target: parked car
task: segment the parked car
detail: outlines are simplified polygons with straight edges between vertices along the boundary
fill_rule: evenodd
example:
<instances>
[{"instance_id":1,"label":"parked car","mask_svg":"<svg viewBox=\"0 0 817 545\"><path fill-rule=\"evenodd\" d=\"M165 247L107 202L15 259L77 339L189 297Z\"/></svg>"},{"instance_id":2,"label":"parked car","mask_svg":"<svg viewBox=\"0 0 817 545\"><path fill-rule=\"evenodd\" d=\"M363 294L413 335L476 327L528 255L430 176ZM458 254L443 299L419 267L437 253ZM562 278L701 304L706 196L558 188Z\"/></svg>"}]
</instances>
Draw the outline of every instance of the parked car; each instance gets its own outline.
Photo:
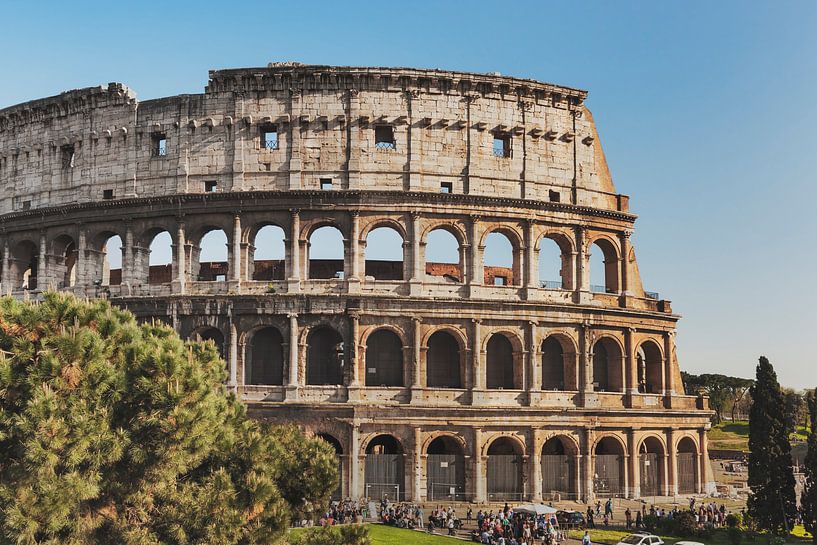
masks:
<instances>
[{"instance_id":1,"label":"parked car","mask_svg":"<svg viewBox=\"0 0 817 545\"><path fill-rule=\"evenodd\" d=\"M664 545L664 541L658 536L644 532L638 532L629 535L622 539L617 545Z\"/></svg>"},{"instance_id":2,"label":"parked car","mask_svg":"<svg viewBox=\"0 0 817 545\"><path fill-rule=\"evenodd\" d=\"M569 510L561 510L556 513L557 520L560 527L569 528L585 528L585 517L581 512Z\"/></svg>"}]
</instances>

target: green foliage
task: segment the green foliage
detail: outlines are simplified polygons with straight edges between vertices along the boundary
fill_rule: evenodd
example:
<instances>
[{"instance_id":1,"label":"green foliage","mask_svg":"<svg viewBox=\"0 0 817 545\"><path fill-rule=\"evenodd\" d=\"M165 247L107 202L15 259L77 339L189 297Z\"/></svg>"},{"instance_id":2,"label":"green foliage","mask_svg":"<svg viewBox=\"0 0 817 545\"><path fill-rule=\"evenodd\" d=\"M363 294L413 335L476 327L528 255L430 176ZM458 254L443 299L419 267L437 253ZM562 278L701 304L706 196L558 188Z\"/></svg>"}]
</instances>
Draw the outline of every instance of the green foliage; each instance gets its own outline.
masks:
<instances>
[{"instance_id":1,"label":"green foliage","mask_svg":"<svg viewBox=\"0 0 817 545\"><path fill-rule=\"evenodd\" d=\"M817 544L817 388L806 395L811 432L808 437L808 448L804 463L805 486L801 498L801 504L805 528L812 536L813 540Z\"/></svg>"},{"instance_id":2,"label":"green foliage","mask_svg":"<svg viewBox=\"0 0 817 545\"><path fill-rule=\"evenodd\" d=\"M743 539L743 531L739 527L735 526L729 526L727 529L727 534L730 545L740 545Z\"/></svg>"},{"instance_id":3,"label":"green foliage","mask_svg":"<svg viewBox=\"0 0 817 545\"><path fill-rule=\"evenodd\" d=\"M748 481L751 491L747 504L749 515L758 528L780 535L791 526L796 507L791 452L784 412L783 396L773 368L766 357L761 357L758 364L756 380L751 389L753 402L750 413L749 450L749 470Z\"/></svg>"},{"instance_id":4,"label":"green foliage","mask_svg":"<svg viewBox=\"0 0 817 545\"><path fill-rule=\"evenodd\" d=\"M742 523L742 516L738 513L729 513L725 519L726 525L730 528L739 528Z\"/></svg>"},{"instance_id":5,"label":"green foliage","mask_svg":"<svg viewBox=\"0 0 817 545\"><path fill-rule=\"evenodd\" d=\"M676 530L674 533L683 537L691 537L695 536L698 530L694 515L688 511L684 511L674 517L673 522Z\"/></svg>"},{"instance_id":6,"label":"green foliage","mask_svg":"<svg viewBox=\"0 0 817 545\"><path fill-rule=\"evenodd\" d=\"M290 532L287 538L288 545L371 545L372 541L367 526L354 524L353 525L327 526L311 528Z\"/></svg>"},{"instance_id":7,"label":"green foliage","mask_svg":"<svg viewBox=\"0 0 817 545\"><path fill-rule=\"evenodd\" d=\"M744 398L753 381L748 379L717 374L709 374L693 375L686 373L682 373L682 377L686 390L691 394L701 391L709 396L710 407L715 411L715 422L720 424L726 411L731 411L732 420L735 421L735 413L740 403Z\"/></svg>"},{"instance_id":8,"label":"green foliage","mask_svg":"<svg viewBox=\"0 0 817 545\"><path fill-rule=\"evenodd\" d=\"M41 304L24 303L8 298L0 299L0 545L46 543L55 545L106 544L256 544L278 540L292 517L308 507L325 502L336 483L334 452L319 439L306 439L291 428L271 430L246 417L243 406L224 389L225 369L213 343L184 343L169 326L152 324L138 325L132 315L102 302L82 302L70 296L48 293Z\"/></svg>"}]
</instances>

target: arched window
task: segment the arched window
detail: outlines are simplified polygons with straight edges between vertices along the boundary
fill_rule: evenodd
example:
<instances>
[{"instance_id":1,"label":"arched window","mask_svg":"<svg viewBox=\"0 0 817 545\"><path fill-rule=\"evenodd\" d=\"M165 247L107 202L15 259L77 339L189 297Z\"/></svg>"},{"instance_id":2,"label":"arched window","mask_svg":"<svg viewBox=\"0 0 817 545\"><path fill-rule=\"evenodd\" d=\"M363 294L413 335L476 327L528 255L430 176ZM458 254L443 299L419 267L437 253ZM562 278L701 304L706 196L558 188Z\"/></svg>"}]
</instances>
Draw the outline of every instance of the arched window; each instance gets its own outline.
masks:
<instances>
[{"instance_id":1,"label":"arched window","mask_svg":"<svg viewBox=\"0 0 817 545\"><path fill-rule=\"evenodd\" d=\"M262 281L285 280L285 234L282 228L274 225L264 225L256 234L253 242L252 267L252 279Z\"/></svg>"},{"instance_id":2,"label":"arched window","mask_svg":"<svg viewBox=\"0 0 817 545\"><path fill-rule=\"evenodd\" d=\"M52 246L52 253L56 258L54 265L53 277L56 281L57 287L59 289L76 285L76 272L77 250L73 239L69 236L65 235L61 235L54 239Z\"/></svg>"},{"instance_id":3,"label":"arched window","mask_svg":"<svg viewBox=\"0 0 817 545\"><path fill-rule=\"evenodd\" d=\"M619 261L616 247L607 239L601 238L593 243L590 252L590 284L591 291L603 293L609 293L614 294L619 292Z\"/></svg>"},{"instance_id":4,"label":"arched window","mask_svg":"<svg viewBox=\"0 0 817 545\"><path fill-rule=\"evenodd\" d=\"M620 442L610 437L605 437L598 442L595 449L595 467L593 483L595 493L597 497L614 497L622 493L626 486L624 482L625 471L623 467L624 459L624 451Z\"/></svg>"},{"instance_id":5,"label":"arched window","mask_svg":"<svg viewBox=\"0 0 817 545\"><path fill-rule=\"evenodd\" d=\"M342 497L343 483L343 450L339 441L331 435L324 433L320 433L316 436L331 445L334 449L338 471L338 484L331 497L334 500L338 500Z\"/></svg>"},{"instance_id":6,"label":"arched window","mask_svg":"<svg viewBox=\"0 0 817 545\"><path fill-rule=\"evenodd\" d=\"M541 350L542 356L542 390L565 390L565 359L561 343L554 337L550 335L542 344Z\"/></svg>"},{"instance_id":7,"label":"arched window","mask_svg":"<svg viewBox=\"0 0 817 545\"><path fill-rule=\"evenodd\" d=\"M367 234L365 253L365 275L378 280L403 280L403 238L395 229L388 227L380 227L372 230Z\"/></svg>"},{"instance_id":8,"label":"arched window","mask_svg":"<svg viewBox=\"0 0 817 545\"><path fill-rule=\"evenodd\" d=\"M119 235L108 236L101 248L103 255L101 285L117 285L121 284L122 278L122 241Z\"/></svg>"},{"instance_id":9,"label":"arched window","mask_svg":"<svg viewBox=\"0 0 817 545\"><path fill-rule=\"evenodd\" d=\"M339 333L333 329L323 326L311 331L307 338L307 358L306 381L307 385L339 385L343 383L344 345L343 340Z\"/></svg>"},{"instance_id":10,"label":"arched window","mask_svg":"<svg viewBox=\"0 0 817 545\"><path fill-rule=\"evenodd\" d=\"M488 234L485 240L485 246L483 258L484 272L484 284L489 285L495 285L499 286L519 284L519 273L513 244L505 234L496 231Z\"/></svg>"},{"instance_id":11,"label":"arched window","mask_svg":"<svg viewBox=\"0 0 817 545\"><path fill-rule=\"evenodd\" d=\"M564 281L564 258L562 250L559 245L555 240L548 238L543 238L540 243L538 269L539 267L539 283L540 287L548 289L569 289L568 283Z\"/></svg>"},{"instance_id":12,"label":"arched window","mask_svg":"<svg viewBox=\"0 0 817 545\"><path fill-rule=\"evenodd\" d=\"M433 229L428 235L425 251L425 259L426 275L441 278L448 282L458 283L463 281L463 275L461 251L460 245L456 237L450 232L444 228Z\"/></svg>"},{"instance_id":13,"label":"arched window","mask_svg":"<svg viewBox=\"0 0 817 545\"><path fill-rule=\"evenodd\" d=\"M284 361L283 338L280 332L275 327L265 327L256 331L251 338L247 348L246 380L249 385L283 385L284 369Z\"/></svg>"},{"instance_id":14,"label":"arched window","mask_svg":"<svg viewBox=\"0 0 817 545\"><path fill-rule=\"evenodd\" d=\"M638 391L642 393L657 394L663 394L664 390L664 380L663 363L660 349L653 341L646 341L638 347L636 358L637 362Z\"/></svg>"},{"instance_id":15,"label":"arched window","mask_svg":"<svg viewBox=\"0 0 817 545\"><path fill-rule=\"evenodd\" d=\"M542 481L542 489L544 496L554 498L557 494L561 497L574 495L578 497L576 479L575 446L567 439L558 436L548 439L543 446L541 455Z\"/></svg>"},{"instance_id":16,"label":"arched window","mask_svg":"<svg viewBox=\"0 0 817 545\"><path fill-rule=\"evenodd\" d=\"M512 344L505 335L497 333L491 336L487 344L486 363L486 385L488 389L510 389L519 388L519 385L515 384L515 376L514 353Z\"/></svg>"},{"instance_id":17,"label":"arched window","mask_svg":"<svg viewBox=\"0 0 817 545\"><path fill-rule=\"evenodd\" d=\"M611 339L606 337L597 341L593 347L593 383L595 391L610 392L622 392L624 387L623 374L624 376L622 353L617 343Z\"/></svg>"},{"instance_id":18,"label":"arched window","mask_svg":"<svg viewBox=\"0 0 817 545\"><path fill-rule=\"evenodd\" d=\"M400 501L405 497L403 448L399 441L391 435L380 435L370 441L366 449L365 472L364 482L365 486L364 496L374 499L386 499Z\"/></svg>"},{"instance_id":19,"label":"arched window","mask_svg":"<svg viewBox=\"0 0 817 545\"><path fill-rule=\"evenodd\" d=\"M426 459L427 471L427 501L465 501L465 457L460 443L451 436L441 436L434 439L428 446Z\"/></svg>"},{"instance_id":20,"label":"arched window","mask_svg":"<svg viewBox=\"0 0 817 545\"><path fill-rule=\"evenodd\" d=\"M158 284L171 282L172 278L172 262L173 258L172 254L173 242L170 233L166 231L161 231L153 237L149 246L149 267L148 280L150 284Z\"/></svg>"},{"instance_id":21,"label":"arched window","mask_svg":"<svg viewBox=\"0 0 817 545\"><path fill-rule=\"evenodd\" d=\"M308 256L309 269L307 278L314 279L342 279L344 275L344 240L343 235L339 229L333 226L323 226L314 230L309 237Z\"/></svg>"},{"instance_id":22,"label":"arched window","mask_svg":"<svg viewBox=\"0 0 817 545\"><path fill-rule=\"evenodd\" d=\"M639 452L640 493L642 497L649 496L660 496L665 494L664 490L665 486L666 478L664 474L664 449L662 444L656 437L648 437L642 443Z\"/></svg>"},{"instance_id":23,"label":"arched window","mask_svg":"<svg viewBox=\"0 0 817 545\"><path fill-rule=\"evenodd\" d=\"M522 452L520 446L514 441L505 437L501 437L492 442L488 449L487 472L487 480L488 502L511 500L521 501L523 492L522 482L523 466Z\"/></svg>"},{"instance_id":24,"label":"arched window","mask_svg":"<svg viewBox=\"0 0 817 545\"><path fill-rule=\"evenodd\" d=\"M198 259L193 261L198 261L198 268L197 279L200 281L227 281L229 265L228 258L228 239L226 234L222 229L209 230L202 238L198 247Z\"/></svg>"},{"instance_id":25,"label":"arched window","mask_svg":"<svg viewBox=\"0 0 817 545\"><path fill-rule=\"evenodd\" d=\"M39 254L37 246L32 241L22 241L15 246L11 253L12 257L11 269L14 288L20 288L28 290L34 290L38 289L38 258Z\"/></svg>"},{"instance_id":26,"label":"arched window","mask_svg":"<svg viewBox=\"0 0 817 545\"><path fill-rule=\"evenodd\" d=\"M462 388L460 369L460 347L458 342L449 332L439 331L431 335L428 341L428 348L426 356L426 368L427 388Z\"/></svg>"},{"instance_id":27,"label":"arched window","mask_svg":"<svg viewBox=\"0 0 817 545\"><path fill-rule=\"evenodd\" d=\"M678 494L692 494L698 492L698 480L699 468L697 454L697 448L695 443L690 437L684 437L678 442L677 451L678 479Z\"/></svg>"},{"instance_id":28,"label":"arched window","mask_svg":"<svg viewBox=\"0 0 817 545\"><path fill-rule=\"evenodd\" d=\"M366 352L366 386L403 386L403 347L400 337L393 332L386 329L381 329L372 333L367 339Z\"/></svg>"}]
</instances>

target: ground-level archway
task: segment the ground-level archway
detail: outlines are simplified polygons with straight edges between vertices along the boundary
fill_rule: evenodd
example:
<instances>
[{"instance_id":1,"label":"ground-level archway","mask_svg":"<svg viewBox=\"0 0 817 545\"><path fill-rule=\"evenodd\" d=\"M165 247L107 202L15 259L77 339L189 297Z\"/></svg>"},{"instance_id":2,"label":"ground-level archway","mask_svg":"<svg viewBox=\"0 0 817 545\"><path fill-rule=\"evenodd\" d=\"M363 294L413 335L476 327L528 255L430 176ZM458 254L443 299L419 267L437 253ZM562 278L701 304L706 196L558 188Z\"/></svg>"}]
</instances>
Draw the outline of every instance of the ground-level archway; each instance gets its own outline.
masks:
<instances>
[{"instance_id":1,"label":"ground-level archway","mask_svg":"<svg viewBox=\"0 0 817 545\"><path fill-rule=\"evenodd\" d=\"M364 484L364 496L374 499L382 499L386 498L392 501L398 501L404 499L405 495L404 451L402 446L396 438L390 435L379 435L369 442L366 449Z\"/></svg>"},{"instance_id":2,"label":"ground-level archway","mask_svg":"<svg viewBox=\"0 0 817 545\"><path fill-rule=\"evenodd\" d=\"M599 497L613 497L622 495L625 490L624 449L622 444L613 437L604 437L596 445L594 455L595 463L593 481L594 494Z\"/></svg>"},{"instance_id":3,"label":"ground-level archway","mask_svg":"<svg viewBox=\"0 0 817 545\"><path fill-rule=\"evenodd\" d=\"M679 494L692 494L698 492L699 472L698 456L697 447L694 441L688 437L684 437L678 442L677 451L677 481Z\"/></svg>"},{"instance_id":4,"label":"ground-level archway","mask_svg":"<svg viewBox=\"0 0 817 545\"><path fill-rule=\"evenodd\" d=\"M524 470L523 465L523 453L519 443L507 437L500 437L489 445L487 455L487 489L489 502L502 501L516 501L521 500L524 494L522 474Z\"/></svg>"},{"instance_id":5,"label":"ground-level archway","mask_svg":"<svg viewBox=\"0 0 817 545\"><path fill-rule=\"evenodd\" d=\"M664 485L666 478L664 467L664 448L660 440L654 437L646 437L639 448L639 456L638 460L639 466L640 484L640 495L644 497L664 495Z\"/></svg>"},{"instance_id":6,"label":"ground-level archway","mask_svg":"<svg viewBox=\"0 0 817 545\"><path fill-rule=\"evenodd\" d=\"M427 475L427 501L465 501L465 458L461 444L452 436L441 436L434 439L428 446L426 463Z\"/></svg>"},{"instance_id":7,"label":"ground-level archway","mask_svg":"<svg viewBox=\"0 0 817 545\"><path fill-rule=\"evenodd\" d=\"M576 470L576 458L575 445L565 438L556 436L546 441L542 448L541 457L542 491L544 498L553 500L557 499L576 499L578 496Z\"/></svg>"},{"instance_id":8,"label":"ground-level archway","mask_svg":"<svg viewBox=\"0 0 817 545\"><path fill-rule=\"evenodd\" d=\"M343 450L341 444L336 438L329 434L324 433L320 433L316 436L318 437L331 445L335 452L338 474L338 482L336 487L331 496L331 499L338 500L342 498L343 482Z\"/></svg>"}]
</instances>

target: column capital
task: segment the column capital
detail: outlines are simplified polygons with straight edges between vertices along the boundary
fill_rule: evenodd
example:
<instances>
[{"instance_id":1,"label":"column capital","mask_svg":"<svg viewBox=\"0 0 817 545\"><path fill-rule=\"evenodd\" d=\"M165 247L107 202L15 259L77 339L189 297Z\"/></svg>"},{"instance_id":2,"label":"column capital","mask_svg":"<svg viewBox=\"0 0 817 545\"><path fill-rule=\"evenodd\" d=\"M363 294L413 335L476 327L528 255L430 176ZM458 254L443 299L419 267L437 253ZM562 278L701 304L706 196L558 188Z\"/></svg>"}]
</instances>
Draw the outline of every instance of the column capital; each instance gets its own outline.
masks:
<instances>
[{"instance_id":1,"label":"column capital","mask_svg":"<svg viewBox=\"0 0 817 545\"><path fill-rule=\"evenodd\" d=\"M300 215L301 209L297 208L291 208L290 207L289 212L292 217L296 217Z\"/></svg>"}]
</instances>

